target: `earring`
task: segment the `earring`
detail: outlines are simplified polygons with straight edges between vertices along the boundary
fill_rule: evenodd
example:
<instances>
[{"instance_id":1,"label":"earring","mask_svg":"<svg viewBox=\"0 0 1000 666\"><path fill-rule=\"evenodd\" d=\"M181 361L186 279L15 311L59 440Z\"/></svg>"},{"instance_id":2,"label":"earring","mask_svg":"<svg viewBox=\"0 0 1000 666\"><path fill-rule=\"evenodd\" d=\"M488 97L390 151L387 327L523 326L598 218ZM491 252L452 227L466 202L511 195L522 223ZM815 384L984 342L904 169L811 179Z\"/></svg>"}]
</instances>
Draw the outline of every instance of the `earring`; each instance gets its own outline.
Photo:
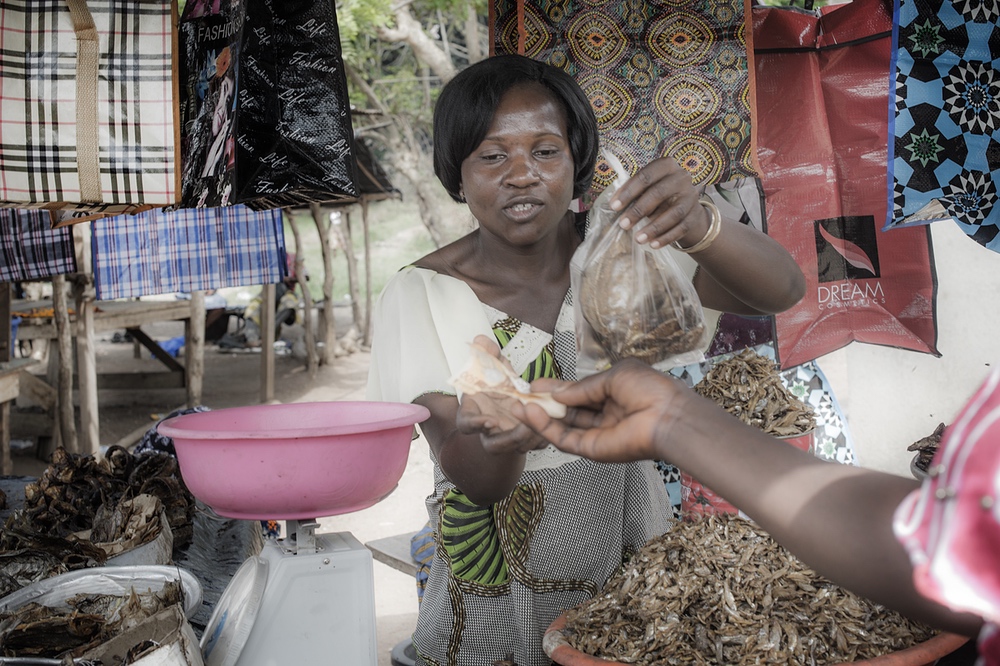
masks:
<instances>
[{"instance_id":1,"label":"earring","mask_svg":"<svg viewBox=\"0 0 1000 666\"><path fill-rule=\"evenodd\" d=\"M460 186L458 194L459 198L462 203L466 203L466 199L464 193L464 189Z\"/></svg>"}]
</instances>

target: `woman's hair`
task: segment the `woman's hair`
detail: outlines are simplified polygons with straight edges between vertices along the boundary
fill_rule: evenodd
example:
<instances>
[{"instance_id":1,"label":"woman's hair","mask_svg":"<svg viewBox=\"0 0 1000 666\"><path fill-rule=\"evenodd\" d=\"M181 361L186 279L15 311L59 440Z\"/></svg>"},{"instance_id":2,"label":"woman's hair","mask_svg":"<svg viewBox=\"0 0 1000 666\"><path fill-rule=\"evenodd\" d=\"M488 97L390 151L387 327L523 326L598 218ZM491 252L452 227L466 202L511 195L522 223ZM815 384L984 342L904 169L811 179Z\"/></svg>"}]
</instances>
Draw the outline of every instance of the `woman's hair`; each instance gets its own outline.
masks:
<instances>
[{"instance_id":1,"label":"woman's hair","mask_svg":"<svg viewBox=\"0 0 1000 666\"><path fill-rule=\"evenodd\" d=\"M568 138L575 166L573 197L579 197L590 188L599 147L599 138L596 117L588 99L574 79L559 68L520 55L505 55L488 58L464 69L443 88L435 106L433 136L435 173L455 202L460 200L461 164L484 140L503 95L514 86L529 83L540 83L561 102L566 114Z\"/></svg>"}]
</instances>

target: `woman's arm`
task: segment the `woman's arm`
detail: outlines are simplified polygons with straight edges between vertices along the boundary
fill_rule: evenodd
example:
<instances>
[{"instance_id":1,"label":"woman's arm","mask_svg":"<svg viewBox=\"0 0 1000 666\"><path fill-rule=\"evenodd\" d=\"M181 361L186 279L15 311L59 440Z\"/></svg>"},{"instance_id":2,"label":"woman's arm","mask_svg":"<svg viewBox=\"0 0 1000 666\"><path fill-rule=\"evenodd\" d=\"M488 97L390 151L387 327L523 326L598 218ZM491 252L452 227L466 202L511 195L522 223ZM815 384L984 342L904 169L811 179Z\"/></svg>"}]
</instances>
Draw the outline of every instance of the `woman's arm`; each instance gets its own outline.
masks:
<instances>
[{"instance_id":1,"label":"woman's arm","mask_svg":"<svg viewBox=\"0 0 1000 666\"><path fill-rule=\"evenodd\" d=\"M600 461L615 462L653 458L667 460L685 470L746 513L779 542L817 572L844 587L912 617L964 635L975 635L982 620L976 616L955 612L925 598L914 588L912 567L908 555L893 534L892 521L896 506L919 485L914 480L852 466L825 462L746 425L709 400L636 360L625 360L610 370L569 385L540 380L532 385L537 390L551 390L555 399L571 407L564 421L553 420L536 406L514 407L514 413L560 449Z\"/></svg>"},{"instance_id":2,"label":"woman's arm","mask_svg":"<svg viewBox=\"0 0 1000 666\"><path fill-rule=\"evenodd\" d=\"M772 314L786 310L802 299L805 289L805 278L792 257L780 244L754 228L732 220L722 219L718 234L705 248L690 254L701 268L693 280L702 304L712 309L744 315ZM643 167L616 192L611 203L613 209L621 211L618 223L629 229L641 220L647 220L635 232L635 241L659 248L675 242L682 248L697 246L711 230L711 213L700 203L701 193L692 184L690 174L670 158L660 158Z\"/></svg>"},{"instance_id":3,"label":"woman's arm","mask_svg":"<svg viewBox=\"0 0 1000 666\"><path fill-rule=\"evenodd\" d=\"M454 396L439 394L424 394L413 401L431 410L431 417L422 423L421 427L446 477L472 501L479 505L488 505L504 499L516 484L524 467L526 452L548 443L522 424L500 424L499 419L485 412L487 400L471 396L465 397L460 408L458 399Z\"/></svg>"}]
</instances>

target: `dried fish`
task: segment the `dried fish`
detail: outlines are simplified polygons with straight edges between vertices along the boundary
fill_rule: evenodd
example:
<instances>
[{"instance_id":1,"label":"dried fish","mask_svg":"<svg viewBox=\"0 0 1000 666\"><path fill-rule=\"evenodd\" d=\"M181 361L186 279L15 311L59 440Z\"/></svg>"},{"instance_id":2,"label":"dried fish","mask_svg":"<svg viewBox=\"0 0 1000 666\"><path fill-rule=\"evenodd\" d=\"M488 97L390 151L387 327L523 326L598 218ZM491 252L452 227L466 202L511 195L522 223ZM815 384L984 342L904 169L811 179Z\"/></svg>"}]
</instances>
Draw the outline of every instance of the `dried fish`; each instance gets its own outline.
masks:
<instances>
[{"instance_id":1,"label":"dried fish","mask_svg":"<svg viewBox=\"0 0 1000 666\"><path fill-rule=\"evenodd\" d=\"M670 532L650 540L594 598L568 611L565 635L571 646L593 656L630 664L688 664L737 665L763 663L833 664L871 658L902 649L932 637L934 630L851 593L812 572L751 521L729 514L714 514L677 523Z\"/></svg>"},{"instance_id":2,"label":"dried fish","mask_svg":"<svg viewBox=\"0 0 1000 666\"><path fill-rule=\"evenodd\" d=\"M750 349L745 349L739 354L716 363L694 387L696 392L715 401L727 411L745 423L759 428L769 434L776 436L802 435L816 427L814 411L785 386L774 362Z\"/></svg>"},{"instance_id":3,"label":"dried fish","mask_svg":"<svg viewBox=\"0 0 1000 666\"><path fill-rule=\"evenodd\" d=\"M907 451L918 451L914 465L926 473L929 469L932 461L939 447L946 428L946 424L942 422L935 429L931 434L918 440L907 447Z\"/></svg>"}]
</instances>

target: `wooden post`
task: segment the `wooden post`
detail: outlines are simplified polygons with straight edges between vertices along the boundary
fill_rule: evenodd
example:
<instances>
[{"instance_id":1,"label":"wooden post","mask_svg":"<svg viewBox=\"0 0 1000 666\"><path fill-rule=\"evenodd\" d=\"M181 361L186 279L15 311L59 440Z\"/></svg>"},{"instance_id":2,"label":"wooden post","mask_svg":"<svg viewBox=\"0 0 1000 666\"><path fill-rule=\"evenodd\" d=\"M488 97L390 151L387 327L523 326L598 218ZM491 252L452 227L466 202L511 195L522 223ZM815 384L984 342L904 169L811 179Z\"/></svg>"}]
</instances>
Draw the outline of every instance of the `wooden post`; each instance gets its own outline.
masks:
<instances>
[{"instance_id":1,"label":"wooden post","mask_svg":"<svg viewBox=\"0 0 1000 666\"><path fill-rule=\"evenodd\" d=\"M201 405L203 389L204 367L205 329L206 316L204 291L198 290L191 293L191 317L185 321L185 364L187 399L187 406L191 408Z\"/></svg>"},{"instance_id":2,"label":"wooden post","mask_svg":"<svg viewBox=\"0 0 1000 666\"><path fill-rule=\"evenodd\" d=\"M80 454L98 456L100 446L95 334L94 325L95 295L88 276L80 275L74 287L77 317L77 331L76 340L79 396L81 419L81 429L79 439Z\"/></svg>"},{"instance_id":3,"label":"wooden post","mask_svg":"<svg viewBox=\"0 0 1000 666\"><path fill-rule=\"evenodd\" d=\"M298 282L302 289L302 294L304 305L303 324L305 332L306 360L307 369L310 375L315 375L318 367L318 358L315 337L313 332L312 315L313 304L310 291L304 279L305 275L304 250L297 222L293 214L285 212L284 214L293 233L296 251L296 257L294 269Z\"/></svg>"},{"instance_id":4,"label":"wooden post","mask_svg":"<svg viewBox=\"0 0 1000 666\"><path fill-rule=\"evenodd\" d=\"M369 206L368 198L362 195L361 202L362 209L363 239L365 270L365 305L363 327L361 337L364 347L370 348L371 340L372 284L372 276L370 254L370 232L368 216Z\"/></svg>"},{"instance_id":5,"label":"wooden post","mask_svg":"<svg viewBox=\"0 0 1000 666\"><path fill-rule=\"evenodd\" d=\"M310 208L319 235L323 262L323 304L324 316L322 320L323 325L319 332L320 339L323 343L322 351L320 355L320 364L332 364L336 354L337 343L334 313L333 291L334 283L332 263L333 249L331 245L330 223L329 214L324 220L324 212L319 203L311 203Z\"/></svg>"},{"instance_id":6,"label":"wooden post","mask_svg":"<svg viewBox=\"0 0 1000 666\"><path fill-rule=\"evenodd\" d=\"M73 395L73 339L67 301L67 283L64 275L57 275L52 277L54 319L57 337L57 345L58 371L55 383L57 388L56 420L58 427L60 443L67 452L79 453Z\"/></svg>"},{"instance_id":7,"label":"wooden post","mask_svg":"<svg viewBox=\"0 0 1000 666\"><path fill-rule=\"evenodd\" d=\"M261 402L266 404L274 399L275 372L274 367L275 315L276 288L274 283L262 286L262 299L260 316L261 324Z\"/></svg>"},{"instance_id":8,"label":"wooden post","mask_svg":"<svg viewBox=\"0 0 1000 666\"><path fill-rule=\"evenodd\" d=\"M11 284L3 281L0 285L0 322L4 322L0 331L0 363L8 363L12 360ZM0 471L4 475L11 475L13 471L13 466L10 447L10 400L3 400L0 404Z\"/></svg>"},{"instance_id":9,"label":"wooden post","mask_svg":"<svg viewBox=\"0 0 1000 666\"><path fill-rule=\"evenodd\" d=\"M357 261L354 253L351 232L349 209L344 208L342 215L342 222L338 225L330 225L335 229L347 262L348 272L349 292L351 300L352 318L356 329L360 330L361 326L360 298L359 294Z\"/></svg>"}]
</instances>

